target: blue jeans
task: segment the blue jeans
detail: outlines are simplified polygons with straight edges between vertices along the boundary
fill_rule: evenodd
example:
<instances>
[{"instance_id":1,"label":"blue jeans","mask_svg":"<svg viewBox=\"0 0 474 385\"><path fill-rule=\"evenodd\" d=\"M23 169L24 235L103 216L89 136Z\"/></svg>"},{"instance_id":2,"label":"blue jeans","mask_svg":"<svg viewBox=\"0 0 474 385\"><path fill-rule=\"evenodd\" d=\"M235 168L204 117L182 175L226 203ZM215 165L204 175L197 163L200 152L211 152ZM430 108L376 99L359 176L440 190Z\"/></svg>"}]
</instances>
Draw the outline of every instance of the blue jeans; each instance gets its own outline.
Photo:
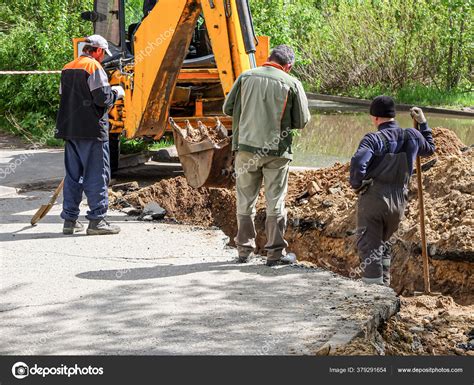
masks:
<instances>
[{"instance_id":1,"label":"blue jeans","mask_svg":"<svg viewBox=\"0 0 474 385\"><path fill-rule=\"evenodd\" d=\"M65 141L65 168L66 172L64 184L63 198L63 210L61 214L61 219L74 221L77 220L80 212L79 207L82 197L83 191L86 196L89 208L86 217L89 220L97 220L105 217L108 209L108 186L110 179L110 164L109 145L108 141L103 142L93 139L76 139Z\"/></svg>"}]
</instances>

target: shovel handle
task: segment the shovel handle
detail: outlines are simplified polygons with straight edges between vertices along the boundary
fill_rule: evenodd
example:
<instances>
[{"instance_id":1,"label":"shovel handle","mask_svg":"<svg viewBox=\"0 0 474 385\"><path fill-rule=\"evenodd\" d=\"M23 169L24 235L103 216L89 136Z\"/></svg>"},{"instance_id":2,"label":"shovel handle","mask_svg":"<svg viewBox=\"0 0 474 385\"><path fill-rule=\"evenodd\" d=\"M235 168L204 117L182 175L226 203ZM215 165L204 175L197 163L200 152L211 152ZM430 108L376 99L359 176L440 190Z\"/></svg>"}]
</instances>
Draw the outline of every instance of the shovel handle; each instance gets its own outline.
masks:
<instances>
[{"instance_id":1,"label":"shovel handle","mask_svg":"<svg viewBox=\"0 0 474 385\"><path fill-rule=\"evenodd\" d=\"M33 216L30 222L32 226L36 225L50 210L56 201L57 198L63 188L64 182L64 177L56 188L48 204L44 205L41 206L36 212Z\"/></svg>"},{"instance_id":2,"label":"shovel handle","mask_svg":"<svg viewBox=\"0 0 474 385\"><path fill-rule=\"evenodd\" d=\"M60 183L55 190L52 197L51 198L49 202L49 204L53 204L56 202L57 198L58 197L60 193L63 188L64 182L64 178L63 178Z\"/></svg>"},{"instance_id":3,"label":"shovel handle","mask_svg":"<svg viewBox=\"0 0 474 385\"><path fill-rule=\"evenodd\" d=\"M428 295L431 291L430 287L429 266L429 262L427 250L427 246L425 224L424 200L423 193L422 175L421 164L421 160L420 156L416 156L416 173L417 177L418 193L420 224L421 239L422 253L423 264L424 286L424 292ZM419 129L417 120L413 119L413 124L415 129Z\"/></svg>"}]
</instances>

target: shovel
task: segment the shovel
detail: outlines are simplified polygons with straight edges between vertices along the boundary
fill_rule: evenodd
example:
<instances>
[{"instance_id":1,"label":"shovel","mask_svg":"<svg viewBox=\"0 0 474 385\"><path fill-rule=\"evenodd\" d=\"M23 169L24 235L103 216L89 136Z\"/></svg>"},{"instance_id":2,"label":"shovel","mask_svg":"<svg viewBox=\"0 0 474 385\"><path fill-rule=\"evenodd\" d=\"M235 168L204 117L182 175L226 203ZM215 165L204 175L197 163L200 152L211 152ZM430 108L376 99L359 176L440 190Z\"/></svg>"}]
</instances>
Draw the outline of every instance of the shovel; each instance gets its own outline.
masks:
<instances>
[{"instance_id":1,"label":"shovel","mask_svg":"<svg viewBox=\"0 0 474 385\"><path fill-rule=\"evenodd\" d=\"M55 190L48 204L42 205L41 206L37 211L32 218L30 222L32 226L36 225L41 219L45 217L47 213L48 213L55 203L60 193L63 188L64 181L64 177L58 186Z\"/></svg>"},{"instance_id":2,"label":"shovel","mask_svg":"<svg viewBox=\"0 0 474 385\"><path fill-rule=\"evenodd\" d=\"M437 293L431 292L430 284L429 265L429 261L427 249L426 233L425 228L425 220L424 203L423 192L422 177L421 160L420 156L416 156L416 172L418 189L418 193L420 224L421 239L422 253L423 264L424 286L424 292L414 292L415 295L441 295L441 293ZM414 118L413 120L414 128L418 130L418 123Z\"/></svg>"}]
</instances>

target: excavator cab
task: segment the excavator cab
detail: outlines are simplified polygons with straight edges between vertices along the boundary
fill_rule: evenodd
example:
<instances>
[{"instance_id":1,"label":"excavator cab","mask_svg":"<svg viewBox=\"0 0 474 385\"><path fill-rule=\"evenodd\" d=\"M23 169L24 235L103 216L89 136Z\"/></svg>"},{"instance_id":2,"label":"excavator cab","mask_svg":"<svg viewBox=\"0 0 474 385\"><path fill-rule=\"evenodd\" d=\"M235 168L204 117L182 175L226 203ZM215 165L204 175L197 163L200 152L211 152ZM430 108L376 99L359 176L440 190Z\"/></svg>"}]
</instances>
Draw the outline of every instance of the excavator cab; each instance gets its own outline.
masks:
<instances>
[{"instance_id":1,"label":"excavator cab","mask_svg":"<svg viewBox=\"0 0 474 385\"><path fill-rule=\"evenodd\" d=\"M236 78L243 72L265 61L269 50L269 38L255 36L248 0L94 0L94 11L82 13L83 18L94 23L94 33L102 35L108 40L112 56L103 61L104 69L108 72L110 83L123 85L125 92L125 99L117 102L110 112L111 164L117 164L118 150L114 151L113 140L116 144L120 135L131 138L159 139L167 133L172 133L185 175L191 187L214 186L226 186L232 183L232 157L229 134L232 126L231 118L222 114L222 105ZM80 50L81 39L76 39L76 55Z\"/></svg>"}]
</instances>

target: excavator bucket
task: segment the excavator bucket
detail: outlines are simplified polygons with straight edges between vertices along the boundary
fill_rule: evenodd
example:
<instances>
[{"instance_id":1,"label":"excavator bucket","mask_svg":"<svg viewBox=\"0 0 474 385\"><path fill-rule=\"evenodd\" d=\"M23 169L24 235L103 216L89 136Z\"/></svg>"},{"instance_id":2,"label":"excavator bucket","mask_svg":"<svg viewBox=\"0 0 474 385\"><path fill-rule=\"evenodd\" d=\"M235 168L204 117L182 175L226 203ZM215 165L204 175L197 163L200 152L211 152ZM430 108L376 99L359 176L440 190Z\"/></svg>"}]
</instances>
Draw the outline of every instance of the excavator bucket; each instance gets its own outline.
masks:
<instances>
[{"instance_id":1,"label":"excavator bucket","mask_svg":"<svg viewBox=\"0 0 474 385\"><path fill-rule=\"evenodd\" d=\"M178 123L174 119L170 117L169 122L173 130L175 145L187 180L189 185L194 188L205 187L230 187L233 182L233 157L231 149L231 138L227 135L227 130L217 117L215 120L215 126L209 127L197 120L197 127L193 127L188 119Z\"/></svg>"}]
</instances>

